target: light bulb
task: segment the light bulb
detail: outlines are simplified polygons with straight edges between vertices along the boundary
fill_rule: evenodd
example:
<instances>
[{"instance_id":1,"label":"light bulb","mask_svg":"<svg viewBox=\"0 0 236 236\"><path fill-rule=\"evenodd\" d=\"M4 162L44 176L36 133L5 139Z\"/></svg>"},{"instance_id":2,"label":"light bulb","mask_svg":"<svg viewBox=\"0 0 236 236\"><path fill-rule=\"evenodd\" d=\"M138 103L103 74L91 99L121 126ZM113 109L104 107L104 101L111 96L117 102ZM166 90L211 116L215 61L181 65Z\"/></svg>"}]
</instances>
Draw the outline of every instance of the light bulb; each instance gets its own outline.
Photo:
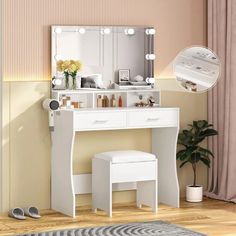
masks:
<instances>
[{"instance_id":1,"label":"light bulb","mask_svg":"<svg viewBox=\"0 0 236 236\"><path fill-rule=\"evenodd\" d=\"M101 30L101 34L110 34L111 31L110 28L103 28L105 29Z\"/></svg>"},{"instance_id":2,"label":"light bulb","mask_svg":"<svg viewBox=\"0 0 236 236\"><path fill-rule=\"evenodd\" d=\"M150 84L154 84L155 82L155 78L151 77L147 77L146 79L146 83Z\"/></svg>"},{"instance_id":3,"label":"light bulb","mask_svg":"<svg viewBox=\"0 0 236 236\"><path fill-rule=\"evenodd\" d=\"M59 26L58 28L54 28L56 29L54 30L56 34L61 34L62 32L62 30Z\"/></svg>"},{"instance_id":4,"label":"light bulb","mask_svg":"<svg viewBox=\"0 0 236 236\"><path fill-rule=\"evenodd\" d=\"M127 28L129 29L125 29L125 34L128 35L134 35L135 34L135 30L132 28Z\"/></svg>"},{"instance_id":5,"label":"light bulb","mask_svg":"<svg viewBox=\"0 0 236 236\"><path fill-rule=\"evenodd\" d=\"M146 57L145 55L146 60L155 60L155 54L146 54Z\"/></svg>"},{"instance_id":6,"label":"light bulb","mask_svg":"<svg viewBox=\"0 0 236 236\"><path fill-rule=\"evenodd\" d=\"M62 56L58 54L54 56L55 60L57 61L62 60Z\"/></svg>"},{"instance_id":7,"label":"light bulb","mask_svg":"<svg viewBox=\"0 0 236 236\"><path fill-rule=\"evenodd\" d=\"M156 31L154 28L149 28L151 29L146 29L146 31L145 31L147 35L154 35Z\"/></svg>"},{"instance_id":8,"label":"light bulb","mask_svg":"<svg viewBox=\"0 0 236 236\"><path fill-rule=\"evenodd\" d=\"M80 28L79 31L80 34L85 34L86 31L85 28Z\"/></svg>"},{"instance_id":9,"label":"light bulb","mask_svg":"<svg viewBox=\"0 0 236 236\"><path fill-rule=\"evenodd\" d=\"M62 80L58 78L56 78L52 80L53 85L60 86L62 84Z\"/></svg>"}]
</instances>

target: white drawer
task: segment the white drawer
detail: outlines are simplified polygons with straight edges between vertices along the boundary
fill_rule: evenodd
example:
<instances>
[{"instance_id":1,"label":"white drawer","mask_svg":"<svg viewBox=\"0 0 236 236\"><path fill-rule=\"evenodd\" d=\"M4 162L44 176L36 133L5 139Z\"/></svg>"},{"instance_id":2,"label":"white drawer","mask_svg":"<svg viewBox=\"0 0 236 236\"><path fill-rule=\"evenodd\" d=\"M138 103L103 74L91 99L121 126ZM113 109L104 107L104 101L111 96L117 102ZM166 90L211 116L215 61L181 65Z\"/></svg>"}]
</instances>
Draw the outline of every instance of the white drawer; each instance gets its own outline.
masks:
<instances>
[{"instance_id":1,"label":"white drawer","mask_svg":"<svg viewBox=\"0 0 236 236\"><path fill-rule=\"evenodd\" d=\"M132 182L139 181L144 181L153 180L157 179L157 161L150 161L146 162L128 163L111 164L111 171L112 175L111 177L112 183Z\"/></svg>"},{"instance_id":2,"label":"white drawer","mask_svg":"<svg viewBox=\"0 0 236 236\"><path fill-rule=\"evenodd\" d=\"M126 125L126 113L124 112L106 112L102 111L104 112L97 112L79 113L75 114L74 121L75 130L95 130L104 129L115 128L113 129L120 128L124 128Z\"/></svg>"},{"instance_id":3,"label":"white drawer","mask_svg":"<svg viewBox=\"0 0 236 236\"><path fill-rule=\"evenodd\" d=\"M134 111L128 112L127 117L127 123L128 127L151 127L160 126L173 125L177 125L178 123L178 111L176 110L151 110L149 111Z\"/></svg>"}]
</instances>

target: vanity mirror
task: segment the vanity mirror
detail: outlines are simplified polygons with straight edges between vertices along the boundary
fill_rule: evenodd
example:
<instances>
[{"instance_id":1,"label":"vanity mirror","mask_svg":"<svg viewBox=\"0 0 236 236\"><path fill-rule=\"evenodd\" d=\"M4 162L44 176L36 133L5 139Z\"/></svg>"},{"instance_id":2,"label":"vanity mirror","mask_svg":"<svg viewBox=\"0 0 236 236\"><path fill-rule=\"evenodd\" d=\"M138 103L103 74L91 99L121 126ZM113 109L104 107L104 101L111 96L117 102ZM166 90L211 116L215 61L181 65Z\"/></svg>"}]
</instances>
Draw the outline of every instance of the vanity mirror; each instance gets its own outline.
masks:
<instances>
[{"instance_id":1,"label":"vanity mirror","mask_svg":"<svg viewBox=\"0 0 236 236\"><path fill-rule=\"evenodd\" d=\"M52 77L58 78L63 80L63 73L57 71L57 62L61 60L79 60L82 65L82 69L77 74L77 83L76 88L81 88L81 79L86 78L90 78L91 83L82 83L82 86L93 87L93 79L95 84L100 83L100 88L107 88L113 83L119 84L119 76L121 71L125 72L129 74L129 83L135 85L147 85L146 81L150 81L154 77L153 72L154 59L155 59L153 43L153 38L156 31L151 27L109 26L52 26L51 30L52 42L52 53L51 57L52 67ZM63 88L63 84L58 83L57 88Z\"/></svg>"}]
</instances>

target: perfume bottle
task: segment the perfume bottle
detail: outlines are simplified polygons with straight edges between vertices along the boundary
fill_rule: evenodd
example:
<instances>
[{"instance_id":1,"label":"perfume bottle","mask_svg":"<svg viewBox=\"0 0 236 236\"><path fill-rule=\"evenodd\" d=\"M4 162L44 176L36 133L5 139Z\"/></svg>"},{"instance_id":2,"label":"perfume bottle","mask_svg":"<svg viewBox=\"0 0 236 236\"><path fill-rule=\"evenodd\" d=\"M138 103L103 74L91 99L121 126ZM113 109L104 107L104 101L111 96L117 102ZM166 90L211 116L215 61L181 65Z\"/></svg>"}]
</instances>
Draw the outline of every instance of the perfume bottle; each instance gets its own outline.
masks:
<instances>
[{"instance_id":1,"label":"perfume bottle","mask_svg":"<svg viewBox=\"0 0 236 236\"><path fill-rule=\"evenodd\" d=\"M114 94L113 94L110 101L110 107L116 107L116 99Z\"/></svg>"},{"instance_id":2,"label":"perfume bottle","mask_svg":"<svg viewBox=\"0 0 236 236\"><path fill-rule=\"evenodd\" d=\"M123 107L123 103L122 98L123 97L119 96L118 105L119 107Z\"/></svg>"},{"instance_id":3,"label":"perfume bottle","mask_svg":"<svg viewBox=\"0 0 236 236\"><path fill-rule=\"evenodd\" d=\"M107 96L105 95L104 94L103 101L103 107L109 107L109 100Z\"/></svg>"},{"instance_id":4,"label":"perfume bottle","mask_svg":"<svg viewBox=\"0 0 236 236\"><path fill-rule=\"evenodd\" d=\"M97 107L102 107L103 105L103 100L101 95L98 95L97 100Z\"/></svg>"},{"instance_id":5,"label":"perfume bottle","mask_svg":"<svg viewBox=\"0 0 236 236\"><path fill-rule=\"evenodd\" d=\"M105 96L103 96L102 99L102 107L105 107Z\"/></svg>"}]
</instances>

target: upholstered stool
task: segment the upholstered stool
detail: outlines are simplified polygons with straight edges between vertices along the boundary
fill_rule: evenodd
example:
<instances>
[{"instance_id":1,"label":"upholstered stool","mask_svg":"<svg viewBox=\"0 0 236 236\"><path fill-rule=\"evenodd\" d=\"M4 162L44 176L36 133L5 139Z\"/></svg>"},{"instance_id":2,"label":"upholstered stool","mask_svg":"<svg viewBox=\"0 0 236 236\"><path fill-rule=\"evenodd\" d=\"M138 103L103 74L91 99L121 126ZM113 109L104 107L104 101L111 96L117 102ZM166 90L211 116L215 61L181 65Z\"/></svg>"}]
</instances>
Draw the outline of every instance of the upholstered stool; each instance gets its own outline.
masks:
<instances>
[{"instance_id":1,"label":"upholstered stool","mask_svg":"<svg viewBox=\"0 0 236 236\"><path fill-rule=\"evenodd\" d=\"M96 154L92 161L92 206L94 213L99 209L105 210L108 215L112 218L112 183L138 182L137 183L136 203L138 207L145 205L150 206L155 214L157 210L157 160L156 156L150 153L143 152L139 151L128 150L124 151L115 151L107 152Z\"/></svg>"}]
</instances>

